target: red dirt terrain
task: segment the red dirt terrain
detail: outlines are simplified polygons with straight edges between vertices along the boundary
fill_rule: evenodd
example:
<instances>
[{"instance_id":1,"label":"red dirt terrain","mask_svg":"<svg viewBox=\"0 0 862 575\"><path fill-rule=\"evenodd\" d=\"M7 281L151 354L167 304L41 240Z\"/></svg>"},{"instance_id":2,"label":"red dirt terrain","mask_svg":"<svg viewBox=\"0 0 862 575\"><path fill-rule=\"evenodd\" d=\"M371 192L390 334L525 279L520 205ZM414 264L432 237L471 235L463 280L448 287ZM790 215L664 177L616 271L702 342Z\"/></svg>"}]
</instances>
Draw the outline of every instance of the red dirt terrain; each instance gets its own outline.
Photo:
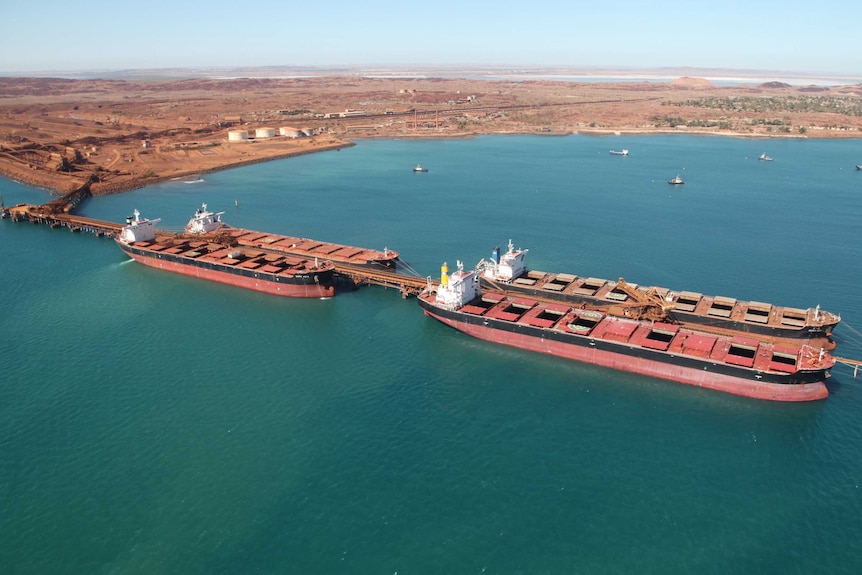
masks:
<instances>
[{"instance_id":1,"label":"red dirt terrain","mask_svg":"<svg viewBox=\"0 0 862 575\"><path fill-rule=\"evenodd\" d=\"M276 158L344 147L360 137L461 137L499 133L704 133L743 137L862 138L862 85L793 87L779 82L720 88L701 78L681 78L672 82L581 83L557 81L500 81L496 80L367 78L347 76L281 79L206 79L163 81L75 80L49 78L0 78L0 175L62 194L87 184L95 195L136 188L152 183ZM230 130L246 131L250 137L247 141L228 141ZM275 136L259 137L257 129L272 128Z\"/></svg>"}]
</instances>

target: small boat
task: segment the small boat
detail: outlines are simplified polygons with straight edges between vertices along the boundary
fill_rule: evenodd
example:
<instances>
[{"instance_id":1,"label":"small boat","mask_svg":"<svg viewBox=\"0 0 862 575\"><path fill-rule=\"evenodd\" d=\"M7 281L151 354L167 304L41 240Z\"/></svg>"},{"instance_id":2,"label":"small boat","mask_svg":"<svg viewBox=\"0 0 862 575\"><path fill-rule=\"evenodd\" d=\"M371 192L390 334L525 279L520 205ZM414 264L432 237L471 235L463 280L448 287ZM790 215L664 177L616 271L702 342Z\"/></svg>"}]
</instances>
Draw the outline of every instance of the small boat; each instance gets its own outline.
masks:
<instances>
[{"instance_id":1,"label":"small boat","mask_svg":"<svg viewBox=\"0 0 862 575\"><path fill-rule=\"evenodd\" d=\"M619 151L615 150L611 150L610 153L611 155L626 156L630 153L628 149L624 149Z\"/></svg>"},{"instance_id":2,"label":"small boat","mask_svg":"<svg viewBox=\"0 0 862 575\"><path fill-rule=\"evenodd\" d=\"M674 185L681 185L685 183L683 179L678 174L676 177L669 180L668 181L669 184Z\"/></svg>"},{"instance_id":3,"label":"small boat","mask_svg":"<svg viewBox=\"0 0 862 575\"><path fill-rule=\"evenodd\" d=\"M421 164L417 164L417 166L413 168L413 171L416 172L428 172L428 169L421 166Z\"/></svg>"},{"instance_id":4,"label":"small boat","mask_svg":"<svg viewBox=\"0 0 862 575\"><path fill-rule=\"evenodd\" d=\"M856 170L858 170L862 171L862 164L857 164L856 166Z\"/></svg>"},{"instance_id":5,"label":"small boat","mask_svg":"<svg viewBox=\"0 0 862 575\"><path fill-rule=\"evenodd\" d=\"M762 161L773 161L773 158L769 156L764 153L762 153L759 157L758 159Z\"/></svg>"}]
</instances>

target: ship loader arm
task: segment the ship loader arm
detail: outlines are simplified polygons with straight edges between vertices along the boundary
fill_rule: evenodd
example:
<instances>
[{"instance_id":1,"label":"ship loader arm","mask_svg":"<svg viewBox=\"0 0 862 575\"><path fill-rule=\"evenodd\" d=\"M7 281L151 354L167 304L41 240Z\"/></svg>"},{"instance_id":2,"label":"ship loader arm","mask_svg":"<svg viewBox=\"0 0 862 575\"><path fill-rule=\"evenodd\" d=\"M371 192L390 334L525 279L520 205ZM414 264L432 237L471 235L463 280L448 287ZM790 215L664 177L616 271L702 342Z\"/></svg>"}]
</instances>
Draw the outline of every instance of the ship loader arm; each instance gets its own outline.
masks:
<instances>
[{"instance_id":1,"label":"ship loader arm","mask_svg":"<svg viewBox=\"0 0 862 575\"><path fill-rule=\"evenodd\" d=\"M665 300L657 293L655 288L651 287L645 291L636 288L627 283L623 278L619 278L617 288L628 296L631 301L610 306L607 311L612 314L639 320L644 319L652 321L662 321L674 323L675 321L670 312L673 307L672 303Z\"/></svg>"}]
</instances>

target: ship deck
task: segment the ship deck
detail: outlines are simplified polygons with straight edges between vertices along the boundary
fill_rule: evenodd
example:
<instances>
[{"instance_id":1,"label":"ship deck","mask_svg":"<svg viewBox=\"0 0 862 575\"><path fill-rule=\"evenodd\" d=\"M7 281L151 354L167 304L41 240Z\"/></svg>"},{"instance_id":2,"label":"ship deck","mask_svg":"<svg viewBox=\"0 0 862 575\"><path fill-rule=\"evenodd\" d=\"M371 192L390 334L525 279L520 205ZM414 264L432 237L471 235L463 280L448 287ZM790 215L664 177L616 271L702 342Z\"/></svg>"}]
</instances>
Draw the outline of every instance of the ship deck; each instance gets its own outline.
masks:
<instances>
[{"instance_id":1,"label":"ship deck","mask_svg":"<svg viewBox=\"0 0 862 575\"><path fill-rule=\"evenodd\" d=\"M170 234L159 233L151 242L135 242L132 246L154 253L162 253L214 263L219 265L263 272L273 274L291 275L313 271L319 272L334 269L334 265L327 261L316 262L312 259L245 248L231 247L205 240L197 240Z\"/></svg>"},{"instance_id":2,"label":"ship deck","mask_svg":"<svg viewBox=\"0 0 862 575\"><path fill-rule=\"evenodd\" d=\"M827 369L834 364L834 359L828 354L821 355L818 350L803 344L796 345L767 342L742 335L722 335L698 331L669 323L638 321L616 317L598 311L581 309L559 303L540 302L534 299L508 296L499 292L485 291L481 296L461 308L459 312L474 316L501 320L514 326L523 325L623 344L630 346L747 368L767 373L792 374L804 369Z\"/></svg>"},{"instance_id":3,"label":"ship deck","mask_svg":"<svg viewBox=\"0 0 862 575\"><path fill-rule=\"evenodd\" d=\"M841 321L838 316L822 310L784 307L756 301L743 301L723 296L710 296L688 291L673 291L667 288L655 287L649 288L628 282L628 287L633 288L646 295L649 290L669 305L670 314L676 317L686 317L697 316L714 325L732 322L758 327L787 331L801 331L810 326L830 327ZM560 273L556 274L531 270L512 280L510 285L517 290L536 290L552 299L586 302L607 307L636 303L630 295L620 287L618 282L592 277L582 277L571 274ZM494 283L494 287L505 290L508 284Z\"/></svg>"},{"instance_id":4,"label":"ship deck","mask_svg":"<svg viewBox=\"0 0 862 575\"><path fill-rule=\"evenodd\" d=\"M355 265L366 265L375 264L385 267L394 267L395 263L399 256L398 252L386 249L382 251L319 241L305 238L281 235L247 230L239 228L225 227L224 230L240 245L267 249L310 258L317 258L339 263Z\"/></svg>"}]
</instances>

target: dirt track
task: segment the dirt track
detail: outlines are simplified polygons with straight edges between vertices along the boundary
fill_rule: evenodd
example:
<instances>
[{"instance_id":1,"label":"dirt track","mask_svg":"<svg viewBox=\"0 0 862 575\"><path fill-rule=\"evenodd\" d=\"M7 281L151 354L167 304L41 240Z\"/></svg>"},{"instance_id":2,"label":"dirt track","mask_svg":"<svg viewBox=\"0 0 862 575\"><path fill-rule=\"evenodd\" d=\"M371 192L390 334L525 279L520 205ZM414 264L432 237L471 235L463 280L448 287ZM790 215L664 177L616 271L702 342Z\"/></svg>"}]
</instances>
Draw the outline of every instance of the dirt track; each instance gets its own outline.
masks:
<instances>
[{"instance_id":1,"label":"dirt track","mask_svg":"<svg viewBox=\"0 0 862 575\"><path fill-rule=\"evenodd\" d=\"M359 137L463 137L493 133L545 133L550 134L636 132L706 133L743 137L795 137L862 138L862 86L797 88L775 83L743 87L716 87L703 80L685 78L672 82L592 83L442 79L385 79L350 77L287 79L189 80L165 82L0 78L0 175L62 194L89 182L94 195L123 191L152 183L282 157L343 147ZM242 142L228 142L228 130L246 130L253 139ZM283 126L314 134L301 137L277 136ZM274 127L276 138L254 138L256 128ZM349 117L325 117L353 111Z\"/></svg>"}]
</instances>

